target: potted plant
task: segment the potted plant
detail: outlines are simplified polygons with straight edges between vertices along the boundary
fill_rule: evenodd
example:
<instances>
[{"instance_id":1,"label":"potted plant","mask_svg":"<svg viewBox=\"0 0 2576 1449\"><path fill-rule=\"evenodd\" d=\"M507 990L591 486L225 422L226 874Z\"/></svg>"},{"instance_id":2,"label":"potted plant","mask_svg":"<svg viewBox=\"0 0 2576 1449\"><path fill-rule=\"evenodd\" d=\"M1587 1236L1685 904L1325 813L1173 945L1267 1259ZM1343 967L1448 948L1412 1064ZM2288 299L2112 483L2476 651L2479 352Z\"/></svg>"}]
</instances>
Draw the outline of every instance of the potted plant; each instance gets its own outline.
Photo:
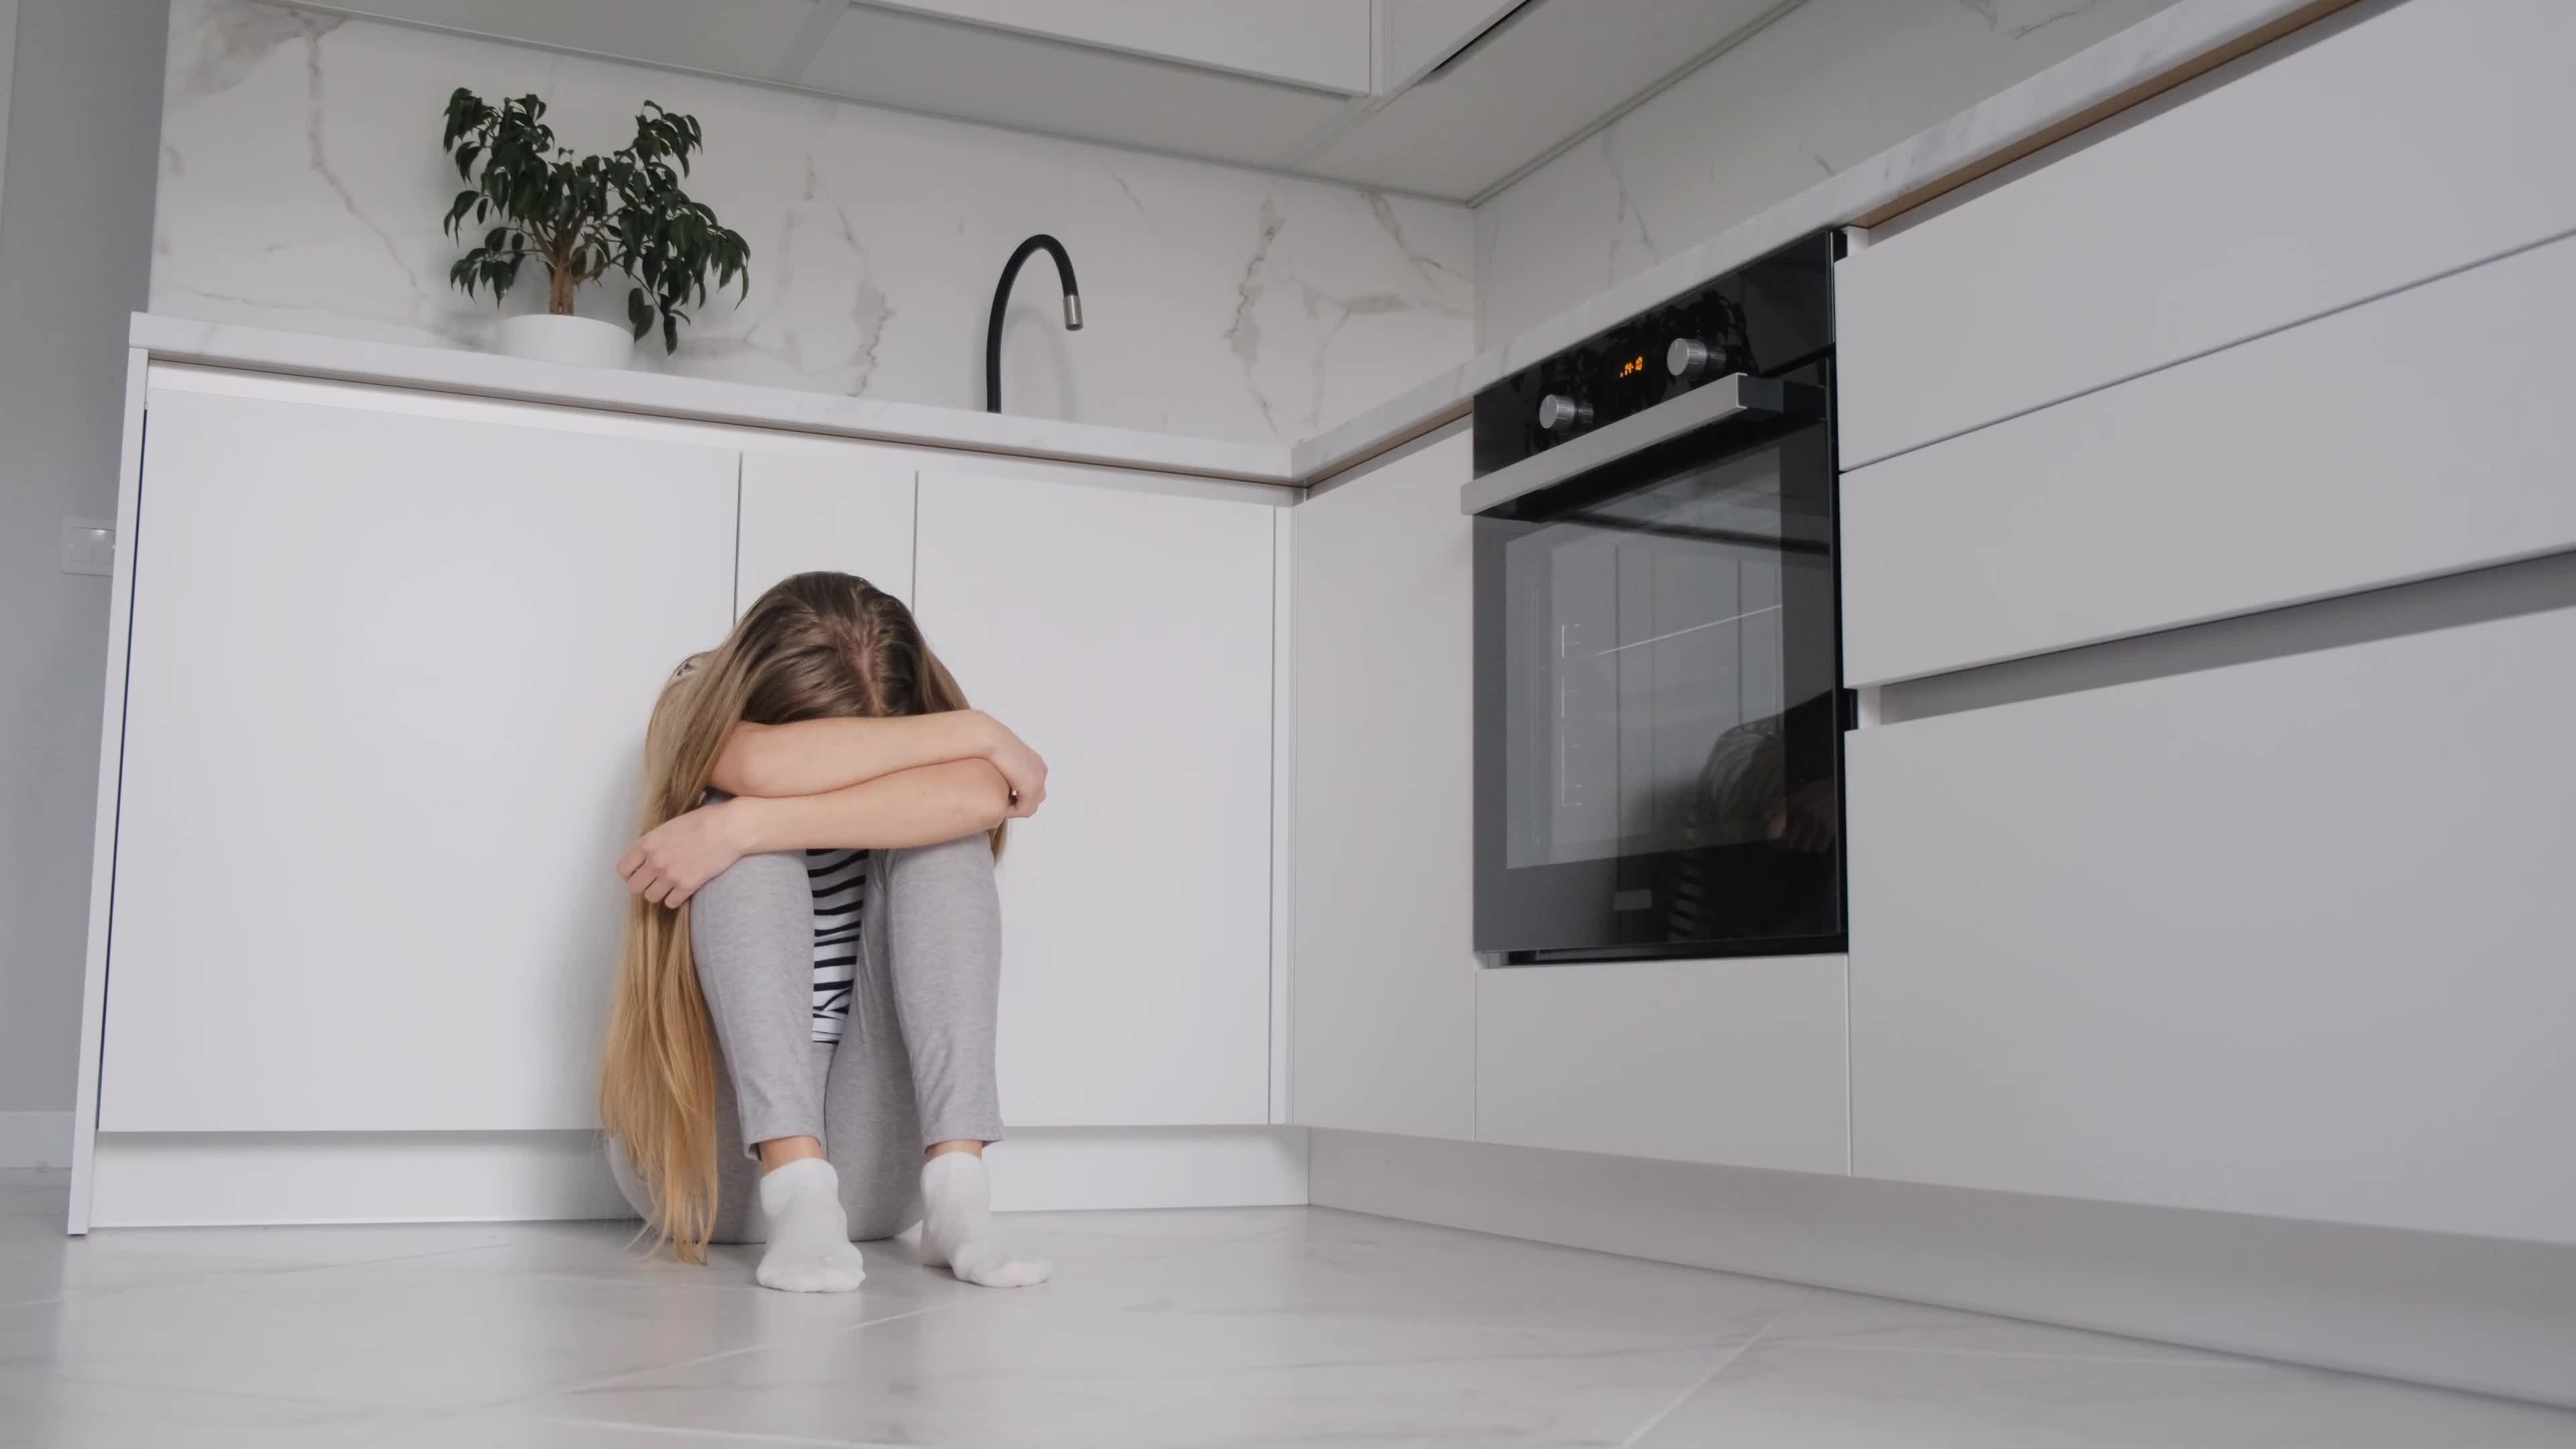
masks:
<instances>
[{"instance_id":1,"label":"potted plant","mask_svg":"<svg viewBox=\"0 0 2576 1449\"><path fill-rule=\"evenodd\" d=\"M687 307L707 299L711 272L718 288L748 284L748 245L678 185L704 141L698 121L647 101L629 145L606 155L572 156L543 122L546 104L534 94L506 100L496 109L461 87L448 100L442 144L469 185L455 197L445 217L445 232L462 241L467 225L487 226L480 241L450 268L450 282L471 296L485 286L500 303L532 257L549 275L546 312L503 319L498 338L502 352L543 360L621 367L658 319L666 351L674 350ZM613 269L630 279L626 310L631 331L574 315L577 289Z\"/></svg>"}]
</instances>

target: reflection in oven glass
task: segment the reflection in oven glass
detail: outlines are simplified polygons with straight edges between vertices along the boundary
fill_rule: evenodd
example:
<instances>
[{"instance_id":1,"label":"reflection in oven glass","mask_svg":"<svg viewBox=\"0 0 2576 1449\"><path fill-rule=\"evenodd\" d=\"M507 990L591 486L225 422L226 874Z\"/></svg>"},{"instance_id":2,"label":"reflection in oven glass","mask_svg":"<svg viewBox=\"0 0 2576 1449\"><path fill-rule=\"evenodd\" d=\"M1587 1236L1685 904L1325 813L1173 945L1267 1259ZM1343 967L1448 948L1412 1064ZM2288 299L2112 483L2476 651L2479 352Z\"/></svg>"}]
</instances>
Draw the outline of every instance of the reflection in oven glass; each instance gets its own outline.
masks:
<instances>
[{"instance_id":1,"label":"reflection in oven glass","mask_svg":"<svg viewBox=\"0 0 2576 1449\"><path fill-rule=\"evenodd\" d=\"M1556 517L1509 540L1503 556L1510 647L1505 655L1507 869L1659 856L1658 880L1621 882L1620 908L1655 918L1624 922L1622 937L1683 941L1836 929L1831 678L1794 678L1784 647L1784 605L1797 590L1831 589L1830 518L1803 515L1781 489L1779 452L1765 450ZM1821 729L1826 748L1807 747Z\"/></svg>"}]
</instances>

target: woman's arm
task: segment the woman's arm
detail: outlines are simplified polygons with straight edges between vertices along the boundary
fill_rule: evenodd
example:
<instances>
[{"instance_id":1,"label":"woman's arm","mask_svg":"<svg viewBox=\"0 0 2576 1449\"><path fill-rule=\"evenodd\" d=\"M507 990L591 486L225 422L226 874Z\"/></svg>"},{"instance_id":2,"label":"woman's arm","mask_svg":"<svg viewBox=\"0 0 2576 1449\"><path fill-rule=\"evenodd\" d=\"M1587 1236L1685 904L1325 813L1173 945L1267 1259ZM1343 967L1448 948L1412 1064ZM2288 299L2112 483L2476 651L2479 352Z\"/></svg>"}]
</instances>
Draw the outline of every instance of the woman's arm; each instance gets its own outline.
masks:
<instances>
[{"instance_id":1,"label":"woman's arm","mask_svg":"<svg viewBox=\"0 0 2576 1449\"><path fill-rule=\"evenodd\" d=\"M947 762L907 769L823 793L775 798L740 797L707 805L680 815L644 835L617 864L631 892L659 905L676 907L743 856L768 852L830 848L905 848L943 842L990 829L1013 815L1009 788L994 765L981 759Z\"/></svg>"},{"instance_id":2,"label":"woman's arm","mask_svg":"<svg viewBox=\"0 0 2576 1449\"><path fill-rule=\"evenodd\" d=\"M1045 763L1000 722L978 710L963 710L899 717L817 719L781 725L737 724L717 760L711 784L734 796L771 798L816 795L926 766L978 760L989 762L1017 797L1015 815L1031 814L1044 797Z\"/></svg>"},{"instance_id":3,"label":"woman's arm","mask_svg":"<svg viewBox=\"0 0 2576 1449\"><path fill-rule=\"evenodd\" d=\"M723 804L740 808L735 819L743 854L822 848L898 849L939 843L988 830L1013 816L1009 787L997 769L984 759L969 759L911 768L827 792L775 798L744 797Z\"/></svg>"}]
</instances>

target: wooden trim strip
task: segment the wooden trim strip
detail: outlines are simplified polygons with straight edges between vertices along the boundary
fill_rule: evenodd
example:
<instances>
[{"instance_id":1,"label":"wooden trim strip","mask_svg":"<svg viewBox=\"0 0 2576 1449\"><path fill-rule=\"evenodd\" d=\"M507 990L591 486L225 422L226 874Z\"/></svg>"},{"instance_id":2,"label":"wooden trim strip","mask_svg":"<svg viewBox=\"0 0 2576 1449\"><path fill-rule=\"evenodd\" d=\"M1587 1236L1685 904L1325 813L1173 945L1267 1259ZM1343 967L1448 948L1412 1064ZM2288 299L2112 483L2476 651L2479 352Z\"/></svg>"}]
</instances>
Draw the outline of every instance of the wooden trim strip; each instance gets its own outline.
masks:
<instances>
[{"instance_id":1,"label":"wooden trim strip","mask_svg":"<svg viewBox=\"0 0 2576 1449\"><path fill-rule=\"evenodd\" d=\"M1295 486L1310 490L1470 415L1473 407L1473 395L1457 401L1411 426L1386 436L1362 451L1333 463L1329 468L1295 480Z\"/></svg>"}]
</instances>

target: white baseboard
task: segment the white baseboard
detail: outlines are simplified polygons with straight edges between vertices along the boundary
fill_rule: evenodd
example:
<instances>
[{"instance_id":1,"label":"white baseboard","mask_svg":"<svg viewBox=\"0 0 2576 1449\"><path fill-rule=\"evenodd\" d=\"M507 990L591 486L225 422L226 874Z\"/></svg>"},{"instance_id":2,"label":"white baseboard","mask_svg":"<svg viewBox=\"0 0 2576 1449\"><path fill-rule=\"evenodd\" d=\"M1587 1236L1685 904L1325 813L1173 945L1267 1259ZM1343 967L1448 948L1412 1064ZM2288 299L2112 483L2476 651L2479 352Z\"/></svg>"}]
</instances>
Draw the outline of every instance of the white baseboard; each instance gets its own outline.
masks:
<instances>
[{"instance_id":1,"label":"white baseboard","mask_svg":"<svg viewBox=\"0 0 2576 1449\"><path fill-rule=\"evenodd\" d=\"M70 1164L73 1113L67 1111L0 1111L0 1168L67 1168Z\"/></svg>"},{"instance_id":2,"label":"white baseboard","mask_svg":"<svg viewBox=\"0 0 2576 1449\"><path fill-rule=\"evenodd\" d=\"M996 1211L1015 1211L1304 1205L1308 1197L1308 1133L1303 1127L1253 1127L1094 1129L1024 1129L988 1149Z\"/></svg>"},{"instance_id":3,"label":"white baseboard","mask_svg":"<svg viewBox=\"0 0 2576 1449\"><path fill-rule=\"evenodd\" d=\"M2576 1405L2576 1248L2553 1245L1467 1143L1317 1130L1311 1136L1311 1200L1317 1205L2566 1405Z\"/></svg>"},{"instance_id":4,"label":"white baseboard","mask_svg":"<svg viewBox=\"0 0 2576 1449\"><path fill-rule=\"evenodd\" d=\"M98 1134L86 1224L97 1227L385 1222L572 1220L628 1217L630 1211L610 1176L598 1134L589 1132L421 1133ZM995 1207L1008 1211L1302 1204L1306 1199L1306 1133L1297 1127L1026 1130L992 1149Z\"/></svg>"},{"instance_id":5,"label":"white baseboard","mask_svg":"<svg viewBox=\"0 0 2576 1449\"><path fill-rule=\"evenodd\" d=\"M595 1132L421 1133L100 1133L93 1153L89 1223L96 1227L597 1219L629 1216Z\"/></svg>"}]
</instances>

